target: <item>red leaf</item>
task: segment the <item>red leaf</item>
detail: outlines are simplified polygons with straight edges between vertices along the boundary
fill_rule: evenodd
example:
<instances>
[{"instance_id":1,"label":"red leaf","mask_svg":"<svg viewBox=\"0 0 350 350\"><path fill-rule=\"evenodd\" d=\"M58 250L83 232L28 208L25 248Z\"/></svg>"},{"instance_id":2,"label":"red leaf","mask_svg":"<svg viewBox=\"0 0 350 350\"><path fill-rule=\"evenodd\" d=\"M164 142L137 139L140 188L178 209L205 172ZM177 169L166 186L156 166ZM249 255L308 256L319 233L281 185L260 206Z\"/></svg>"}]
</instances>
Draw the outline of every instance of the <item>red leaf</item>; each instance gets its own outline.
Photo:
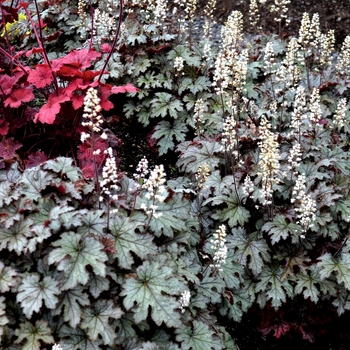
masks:
<instances>
[{"instance_id":1,"label":"red leaf","mask_svg":"<svg viewBox=\"0 0 350 350\"><path fill-rule=\"evenodd\" d=\"M19 88L15 90L11 92L11 94L4 102L5 107L9 106L13 108L18 108L22 103L31 101L35 98L34 93L33 95L32 89L28 88L29 89L23 88Z\"/></svg>"},{"instance_id":2,"label":"red leaf","mask_svg":"<svg viewBox=\"0 0 350 350\"><path fill-rule=\"evenodd\" d=\"M47 64L39 64L35 66L35 69L30 70L28 77L28 82L32 83L38 88L42 88L52 83L53 82L53 78L51 70Z\"/></svg>"},{"instance_id":3,"label":"red leaf","mask_svg":"<svg viewBox=\"0 0 350 350\"><path fill-rule=\"evenodd\" d=\"M15 142L13 137L12 137L2 141L0 144L0 157L4 158L5 159L10 159L14 158L16 154L16 150L17 150L22 147L22 145L16 141Z\"/></svg>"},{"instance_id":4,"label":"red leaf","mask_svg":"<svg viewBox=\"0 0 350 350\"><path fill-rule=\"evenodd\" d=\"M85 69L91 66L91 61L95 60L101 56L101 53L98 52L93 50L85 49L81 49L83 50L74 50L72 51L64 57L54 60L53 62L56 69L58 68L59 69L62 65L66 65L78 68L81 70Z\"/></svg>"},{"instance_id":5,"label":"red leaf","mask_svg":"<svg viewBox=\"0 0 350 350\"><path fill-rule=\"evenodd\" d=\"M30 168L39 165L47 160L47 157L45 153L41 151L36 151L38 152L32 153L28 156L28 160L26 162L26 168Z\"/></svg>"},{"instance_id":6,"label":"red leaf","mask_svg":"<svg viewBox=\"0 0 350 350\"><path fill-rule=\"evenodd\" d=\"M104 251L108 253L118 254L115 248L115 246L116 242L112 238L108 237L104 237L103 239L102 237L102 243L104 246Z\"/></svg>"},{"instance_id":7,"label":"red leaf","mask_svg":"<svg viewBox=\"0 0 350 350\"><path fill-rule=\"evenodd\" d=\"M3 91L4 94L7 95L11 94L13 88L18 79L19 78L15 76L11 76L11 77L5 74L6 75L1 76L0 79L0 83L1 89L0 91Z\"/></svg>"},{"instance_id":8,"label":"red leaf","mask_svg":"<svg viewBox=\"0 0 350 350\"><path fill-rule=\"evenodd\" d=\"M72 103L73 108L76 110L83 106L84 101L84 97L83 95L73 94L70 99Z\"/></svg>"},{"instance_id":9,"label":"red leaf","mask_svg":"<svg viewBox=\"0 0 350 350\"><path fill-rule=\"evenodd\" d=\"M65 102L69 100L69 97L65 95L62 94L58 96L50 95L50 96L47 103L41 107L41 108L34 118L34 120L35 124L38 120L44 123L52 124L55 120L56 116L59 112L61 107L61 103Z\"/></svg>"},{"instance_id":10,"label":"red leaf","mask_svg":"<svg viewBox=\"0 0 350 350\"><path fill-rule=\"evenodd\" d=\"M100 84L99 93L100 91L100 100L101 98L100 104L101 108L106 111L111 109L114 107L112 103L108 99L108 98L111 94L111 85L109 84Z\"/></svg>"},{"instance_id":11,"label":"red leaf","mask_svg":"<svg viewBox=\"0 0 350 350\"><path fill-rule=\"evenodd\" d=\"M26 56L27 57L31 56L33 54L42 53L43 51L43 49L41 48L34 48L32 49L27 51Z\"/></svg>"},{"instance_id":12,"label":"red leaf","mask_svg":"<svg viewBox=\"0 0 350 350\"><path fill-rule=\"evenodd\" d=\"M111 46L107 43L106 43L101 46L101 50L103 53L107 53L111 51Z\"/></svg>"},{"instance_id":13,"label":"red leaf","mask_svg":"<svg viewBox=\"0 0 350 350\"><path fill-rule=\"evenodd\" d=\"M128 83L127 85L123 86L113 86L111 92L113 94L129 92L136 92L140 90L138 89L132 85Z\"/></svg>"},{"instance_id":14,"label":"red leaf","mask_svg":"<svg viewBox=\"0 0 350 350\"><path fill-rule=\"evenodd\" d=\"M7 135L9 128L9 124L6 120L2 119L0 119L0 135Z\"/></svg>"},{"instance_id":15,"label":"red leaf","mask_svg":"<svg viewBox=\"0 0 350 350\"><path fill-rule=\"evenodd\" d=\"M91 163L87 165L86 165L81 169L83 174L84 178L88 179L90 178L94 178L95 174L94 169L94 165L95 164Z\"/></svg>"}]
</instances>

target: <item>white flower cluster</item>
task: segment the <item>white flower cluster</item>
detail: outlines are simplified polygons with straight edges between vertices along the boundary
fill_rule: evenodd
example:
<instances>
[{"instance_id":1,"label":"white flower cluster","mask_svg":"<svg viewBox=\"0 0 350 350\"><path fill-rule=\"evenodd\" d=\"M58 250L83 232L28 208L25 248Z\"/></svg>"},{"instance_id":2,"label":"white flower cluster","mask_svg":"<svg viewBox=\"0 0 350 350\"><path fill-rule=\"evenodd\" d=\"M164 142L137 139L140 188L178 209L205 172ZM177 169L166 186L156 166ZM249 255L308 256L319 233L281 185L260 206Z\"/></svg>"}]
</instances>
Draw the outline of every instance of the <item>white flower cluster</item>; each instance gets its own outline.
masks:
<instances>
[{"instance_id":1,"label":"white flower cluster","mask_svg":"<svg viewBox=\"0 0 350 350\"><path fill-rule=\"evenodd\" d=\"M141 208L145 211L148 216L152 216L155 218L159 218L163 213L156 213L157 206L154 204L157 202L163 202L166 198L166 191L164 185L166 181L165 176L166 176L163 165L156 165L154 169L150 173L149 177L145 181L141 187L147 191L146 196L147 199L152 199L153 203L149 207L144 203L141 204Z\"/></svg>"},{"instance_id":2,"label":"white flower cluster","mask_svg":"<svg viewBox=\"0 0 350 350\"><path fill-rule=\"evenodd\" d=\"M271 199L273 194L272 183L279 183L278 175L280 168L280 156L277 139L277 134L271 132L271 125L268 121L264 114L261 119L260 128L260 137L261 141L257 142L260 150L259 162L258 165L261 170L257 174L262 177L263 188L262 189L263 205L267 205L272 203Z\"/></svg>"},{"instance_id":3,"label":"white flower cluster","mask_svg":"<svg viewBox=\"0 0 350 350\"><path fill-rule=\"evenodd\" d=\"M294 133L299 134L301 133L301 126L303 121L305 117L304 116L306 113L306 99L305 88L299 85L296 91L295 97L293 105L294 108L292 113L291 126L293 129L292 134L294 137Z\"/></svg>"},{"instance_id":4,"label":"white flower cluster","mask_svg":"<svg viewBox=\"0 0 350 350\"><path fill-rule=\"evenodd\" d=\"M319 123L317 122L321 119L322 113L322 112L320 104L320 99L319 90L316 88L314 88L311 95L310 100L310 105L309 110L310 108L309 120L314 124Z\"/></svg>"},{"instance_id":5,"label":"white flower cluster","mask_svg":"<svg viewBox=\"0 0 350 350\"><path fill-rule=\"evenodd\" d=\"M221 266L226 262L227 255L226 236L226 229L225 225L221 225L217 231L213 235L214 239L211 239L210 242L212 245L211 247L214 251L213 264L209 265L213 268L215 268L222 272Z\"/></svg>"},{"instance_id":6,"label":"white flower cluster","mask_svg":"<svg viewBox=\"0 0 350 350\"><path fill-rule=\"evenodd\" d=\"M244 180L243 186L242 190L243 190L244 195L249 196L254 190L254 185L249 175L247 175Z\"/></svg>"},{"instance_id":7,"label":"white flower cluster","mask_svg":"<svg viewBox=\"0 0 350 350\"><path fill-rule=\"evenodd\" d=\"M249 9L249 26L250 24L251 28L255 28L260 18L259 10L257 2L257 0L250 0Z\"/></svg>"},{"instance_id":8,"label":"white flower cluster","mask_svg":"<svg viewBox=\"0 0 350 350\"><path fill-rule=\"evenodd\" d=\"M94 16L94 40L95 40L97 44L101 44L102 40L104 39L109 40L113 40L116 30L117 26L116 24L116 20L111 13L104 11L99 8L98 7L95 11Z\"/></svg>"},{"instance_id":9,"label":"white flower cluster","mask_svg":"<svg viewBox=\"0 0 350 350\"><path fill-rule=\"evenodd\" d=\"M335 126L339 128L339 129L346 125L346 118L347 106L347 102L346 98L341 98L343 99L340 99L335 112L334 118L334 122Z\"/></svg>"},{"instance_id":10,"label":"white flower cluster","mask_svg":"<svg viewBox=\"0 0 350 350\"><path fill-rule=\"evenodd\" d=\"M316 202L311 196L310 194L306 194L306 178L304 174L302 174L297 177L296 183L293 189L291 202L297 204L295 210L297 213L297 223L303 227L303 232L306 232L309 228L313 227L313 224L316 219L316 213L317 209Z\"/></svg>"},{"instance_id":11,"label":"white flower cluster","mask_svg":"<svg viewBox=\"0 0 350 350\"><path fill-rule=\"evenodd\" d=\"M52 348L52 350L62 350L62 347L58 344L54 344Z\"/></svg>"},{"instance_id":12,"label":"white flower cluster","mask_svg":"<svg viewBox=\"0 0 350 350\"><path fill-rule=\"evenodd\" d=\"M350 35L347 35L342 45L340 55L339 53L337 62L336 66L336 70L342 75L347 76L350 74Z\"/></svg>"},{"instance_id":13,"label":"white flower cluster","mask_svg":"<svg viewBox=\"0 0 350 350\"><path fill-rule=\"evenodd\" d=\"M299 142L295 142L291 148L289 156L287 160L289 164L288 167L288 169L292 171L294 170L294 173L296 173L295 169L297 168L299 164L302 159L301 157L302 157L301 147Z\"/></svg>"},{"instance_id":14,"label":"white flower cluster","mask_svg":"<svg viewBox=\"0 0 350 350\"><path fill-rule=\"evenodd\" d=\"M103 202L103 194L105 194L108 198L112 198L113 200L117 200L118 196L115 192L121 188L118 185L118 171L115 159L113 155L113 151L111 147L107 148L104 152L107 156L105 164L102 171L102 180L100 183L101 188L101 192L100 201Z\"/></svg>"},{"instance_id":15,"label":"white flower cluster","mask_svg":"<svg viewBox=\"0 0 350 350\"><path fill-rule=\"evenodd\" d=\"M238 151L236 145L237 145L236 134L236 125L235 114L237 113L236 106L233 106L233 114L227 117L224 121L223 125L223 129L221 141L222 146L221 147L221 151L228 152L232 153L232 154L236 159L238 156Z\"/></svg>"},{"instance_id":16,"label":"white flower cluster","mask_svg":"<svg viewBox=\"0 0 350 350\"><path fill-rule=\"evenodd\" d=\"M288 25L289 21L288 19L287 21L287 16L286 14L288 10L287 5L290 4L291 1L287 0L274 0L274 4L272 6L271 4L270 11L273 13L278 13L279 15L280 16L273 19L277 22L279 22L283 19L286 19L286 22Z\"/></svg>"},{"instance_id":17,"label":"white flower cluster","mask_svg":"<svg viewBox=\"0 0 350 350\"><path fill-rule=\"evenodd\" d=\"M204 184L209 176L210 176L210 170L209 166L205 163L199 167L195 175L195 176L197 183L198 189L201 190L205 189L206 187Z\"/></svg>"},{"instance_id":18,"label":"white flower cluster","mask_svg":"<svg viewBox=\"0 0 350 350\"><path fill-rule=\"evenodd\" d=\"M84 112L82 116L84 120L82 123L83 126L86 127L92 131L97 133L101 132L101 127L103 123L102 117L100 114L101 110L100 101L97 90L93 87L90 87L87 92L84 98ZM83 132L81 134L81 142L85 142L91 136L87 133Z\"/></svg>"},{"instance_id":19,"label":"white flower cluster","mask_svg":"<svg viewBox=\"0 0 350 350\"><path fill-rule=\"evenodd\" d=\"M333 54L335 47L335 35L334 30L329 30L327 34L321 34L319 41L319 55L318 57L320 65L324 66L326 68L332 65L333 63Z\"/></svg>"},{"instance_id":20,"label":"white flower cluster","mask_svg":"<svg viewBox=\"0 0 350 350\"><path fill-rule=\"evenodd\" d=\"M196 136L199 136L200 132L203 131L202 127L204 123L203 113L206 109L206 106L204 106L204 103L202 98L201 98L197 100L194 107L194 123L196 124L198 132L197 133L198 135Z\"/></svg>"},{"instance_id":21,"label":"white flower cluster","mask_svg":"<svg viewBox=\"0 0 350 350\"><path fill-rule=\"evenodd\" d=\"M149 172L148 167L148 160L144 157L143 157L138 164L136 170L137 173L133 174L134 178L139 182L143 180Z\"/></svg>"},{"instance_id":22,"label":"white flower cluster","mask_svg":"<svg viewBox=\"0 0 350 350\"><path fill-rule=\"evenodd\" d=\"M275 55L272 43L270 42L268 42L265 47L264 62L264 68L265 70L264 75L271 74L275 72L274 66L275 62Z\"/></svg>"},{"instance_id":23,"label":"white flower cluster","mask_svg":"<svg viewBox=\"0 0 350 350\"><path fill-rule=\"evenodd\" d=\"M204 22L203 33L204 39L210 39L211 37L211 33L210 28L211 30L211 24L215 24L216 23L213 16L214 11L216 7L217 0L208 0L204 9L205 23Z\"/></svg>"},{"instance_id":24,"label":"white flower cluster","mask_svg":"<svg viewBox=\"0 0 350 350\"><path fill-rule=\"evenodd\" d=\"M155 8L153 11L154 17L154 23L159 26L163 24L165 19L167 18L168 6L167 0L157 0Z\"/></svg>"},{"instance_id":25,"label":"white flower cluster","mask_svg":"<svg viewBox=\"0 0 350 350\"><path fill-rule=\"evenodd\" d=\"M180 56L179 56L175 58L174 63L174 68L178 71L176 72L181 72L183 70L184 66L184 59Z\"/></svg>"},{"instance_id":26,"label":"white flower cluster","mask_svg":"<svg viewBox=\"0 0 350 350\"><path fill-rule=\"evenodd\" d=\"M185 312L185 308L189 306L190 302L190 300L191 296L189 291L185 291L181 294L181 298L179 302L180 304L180 308L182 313Z\"/></svg>"}]
</instances>

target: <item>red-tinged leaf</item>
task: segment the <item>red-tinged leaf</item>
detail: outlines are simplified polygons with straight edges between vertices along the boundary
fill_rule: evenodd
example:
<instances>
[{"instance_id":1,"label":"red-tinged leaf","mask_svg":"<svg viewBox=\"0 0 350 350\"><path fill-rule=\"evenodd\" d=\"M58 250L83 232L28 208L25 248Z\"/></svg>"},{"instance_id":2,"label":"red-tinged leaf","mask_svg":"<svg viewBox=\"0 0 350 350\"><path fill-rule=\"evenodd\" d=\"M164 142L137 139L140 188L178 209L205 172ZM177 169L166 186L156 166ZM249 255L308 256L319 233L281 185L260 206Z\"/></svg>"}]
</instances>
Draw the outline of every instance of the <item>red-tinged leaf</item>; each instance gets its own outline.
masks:
<instances>
[{"instance_id":1,"label":"red-tinged leaf","mask_svg":"<svg viewBox=\"0 0 350 350\"><path fill-rule=\"evenodd\" d=\"M20 7L24 8L27 8L29 4L30 3L26 2L21 1L19 5L19 9Z\"/></svg>"},{"instance_id":2,"label":"red-tinged leaf","mask_svg":"<svg viewBox=\"0 0 350 350\"><path fill-rule=\"evenodd\" d=\"M3 135L7 135L9 128L9 124L6 120L2 119L0 119L0 135L5 136Z\"/></svg>"},{"instance_id":3,"label":"red-tinged leaf","mask_svg":"<svg viewBox=\"0 0 350 350\"><path fill-rule=\"evenodd\" d=\"M56 69L57 75L69 78L70 77L76 78L80 78L82 77L82 73L79 69L78 67L67 66L63 65L57 71ZM53 70L55 71L54 67Z\"/></svg>"},{"instance_id":4,"label":"red-tinged leaf","mask_svg":"<svg viewBox=\"0 0 350 350\"><path fill-rule=\"evenodd\" d=\"M33 93L31 88L19 88L15 90L11 92L11 94L4 102L5 107L9 106L13 108L17 108L23 103L32 101L35 97Z\"/></svg>"},{"instance_id":5,"label":"red-tinged leaf","mask_svg":"<svg viewBox=\"0 0 350 350\"><path fill-rule=\"evenodd\" d=\"M86 140L83 144L79 145L78 150L79 148L78 153L77 155L79 160L84 160L88 162L93 162L93 152L92 145L90 140ZM104 152L108 147L108 142L100 137L96 137L95 140L94 144L95 150L100 149L100 153L96 156L96 161L100 166L104 161L106 156L105 156Z\"/></svg>"},{"instance_id":6,"label":"red-tinged leaf","mask_svg":"<svg viewBox=\"0 0 350 350\"><path fill-rule=\"evenodd\" d=\"M27 51L26 53L26 57L30 57L32 54L36 54L44 52L43 51L43 49L41 48L34 48L32 49Z\"/></svg>"},{"instance_id":7,"label":"red-tinged leaf","mask_svg":"<svg viewBox=\"0 0 350 350\"><path fill-rule=\"evenodd\" d=\"M18 79L16 76L11 76L11 77L5 74L6 75L1 76L0 79L0 87L1 85L0 93L2 92L6 95L10 95L14 86Z\"/></svg>"},{"instance_id":8,"label":"red-tinged leaf","mask_svg":"<svg viewBox=\"0 0 350 350\"><path fill-rule=\"evenodd\" d=\"M46 42L50 42L58 38L58 37L61 33L61 31L56 31L56 32L44 38L45 43Z\"/></svg>"},{"instance_id":9,"label":"red-tinged leaf","mask_svg":"<svg viewBox=\"0 0 350 350\"><path fill-rule=\"evenodd\" d=\"M86 179L94 178L95 174L94 169L94 164L92 163L90 163L86 165L81 169L84 177Z\"/></svg>"},{"instance_id":10,"label":"red-tinged leaf","mask_svg":"<svg viewBox=\"0 0 350 350\"><path fill-rule=\"evenodd\" d=\"M263 335L267 335L273 331L276 338L280 338L281 336L286 334L290 329L290 324L281 320L278 323L270 324L263 328L259 328L259 330Z\"/></svg>"},{"instance_id":11,"label":"red-tinged leaf","mask_svg":"<svg viewBox=\"0 0 350 350\"><path fill-rule=\"evenodd\" d=\"M40 22L35 22L34 23L35 26L39 28L39 23L40 23L41 28L45 28L47 25L40 17Z\"/></svg>"},{"instance_id":12,"label":"red-tinged leaf","mask_svg":"<svg viewBox=\"0 0 350 350\"><path fill-rule=\"evenodd\" d=\"M62 95L56 96L50 95L48 102L44 105L41 108L37 114L35 115L34 120L35 124L38 120L43 123L52 124L55 120L56 117L59 112L61 107L61 103L65 102L69 100L69 97L65 95L61 94Z\"/></svg>"},{"instance_id":13,"label":"red-tinged leaf","mask_svg":"<svg viewBox=\"0 0 350 350\"><path fill-rule=\"evenodd\" d=\"M76 93L77 94L73 94L70 99L72 103L73 108L76 110L77 110L83 106L84 100L84 96Z\"/></svg>"},{"instance_id":14,"label":"red-tinged leaf","mask_svg":"<svg viewBox=\"0 0 350 350\"><path fill-rule=\"evenodd\" d=\"M38 88L42 88L52 83L53 82L53 78L52 73L50 67L46 64L39 64L35 66L35 69L32 69L29 73L28 78L28 82L32 83Z\"/></svg>"},{"instance_id":15,"label":"red-tinged leaf","mask_svg":"<svg viewBox=\"0 0 350 350\"><path fill-rule=\"evenodd\" d=\"M10 138L3 140L0 144L0 157L6 159L10 159L14 158L16 154L16 150L17 150L22 147L22 144L21 144L16 141L15 142L13 137L10 137Z\"/></svg>"},{"instance_id":16,"label":"red-tinged leaf","mask_svg":"<svg viewBox=\"0 0 350 350\"><path fill-rule=\"evenodd\" d=\"M29 168L34 167L41 164L47 160L48 159L45 153L41 151L36 151L38 152L32 153L28 156L28 160L25 162L26 168Z\"/></svg>"},{"instance_id":17,"label":"red-tinged leaf","mask_svg":"<svg viewBox=\"0 0 350 350\"><path fill-rule=\"evenodd\" d=\"M110 253L117 254L117 250L115 248L116 243L114 239L108 237L104 237L101 242L104 246L104 251L108 253Z\"/></svg>"},{"instance_id":18,"label":"red-tinged leaf","mask_svg":"<svg viewBox=\"0 0 350 350\"><path fill-rule=\"evenodd\" d=\"M111 90L112 88L110 84L100 84L99 93L100 91L100 100L101 98L100 104L101 108L106 111L111 109L114 107L112 103L108 99L108 98L111 94Z\"/></svg>"},{"instance_id":19,"label":"red-tinged leaf","mask_svg":"<svg viewBox=\"0 0 350 350\"><path fill-rule=\"evenodd\" d=\"M305 329L302 324L297 324L296 326L295 324L295 329L301 333L304 340L306 340L312 343L315 341L315 337L314 336L310 331L310 330Z\"/></svg>"},{"instance_id":20,"label":"red-tinged leaf","mask_svg":"<svg viewBox=\"0 0 350 350\"><path fill-rule=\"evenodd\" d=\"M140 90L138 89L129 83L127 85L123 86L113 86L111 92L113 94L129 92L136 92Z\"/></svg>"},{"instance_id":21,"label":"red-tinged leaf","mask_svg":"<svg viewBox=\"0 0 350 350\"><path fill-rule=\"evenodd\" d=\"M64 57L55 60L55 64L66 65L73 67L75 67L81 70L85 69L91 66L91 61L95 60L101 56L101 53L98 52L93 50L85 49L81 49L83 50L74 50L72 51Z\"/></svg>"},{"instance_id":22,"label":"red-tinged leaf","mask_svg":"<svg viewBox=\"0 0 350 350\"><path fill-rule=\"evenodd\" d=\"M111 46L107 43L103 44L101 47L101 51L104 53L109 53L111 50Z\"/></svg>"},{"instance_id":23,"label":"red-tinged leaf","mask_svg":"<svg viewBox=\"0 0 350 350\"><path fill-rule=\"evenodd\" d=\"M87 70L82 73L82 79L85 81L89 81L91 83L95 77L99 75L101 71L95 71Z\"/></svg>"}]
</instances>

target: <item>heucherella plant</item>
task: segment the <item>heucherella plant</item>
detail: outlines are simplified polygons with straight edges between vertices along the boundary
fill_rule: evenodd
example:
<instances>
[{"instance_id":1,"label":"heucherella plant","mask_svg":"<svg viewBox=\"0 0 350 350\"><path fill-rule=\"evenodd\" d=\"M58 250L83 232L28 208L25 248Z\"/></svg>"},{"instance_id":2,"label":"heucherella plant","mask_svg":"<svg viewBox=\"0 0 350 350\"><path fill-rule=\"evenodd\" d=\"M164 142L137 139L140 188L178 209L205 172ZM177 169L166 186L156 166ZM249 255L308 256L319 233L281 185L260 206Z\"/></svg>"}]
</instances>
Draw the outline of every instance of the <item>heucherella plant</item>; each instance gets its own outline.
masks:
<instances>
[{"instance_id":1,"label":"heucherella plant","mask_svg":"<svg viewBox=\"0 0 350 350\"><path fill-rule=\"evenodd\" d=\"M341 325L349 317L350 299L350 192L348 36L338 54L334 50L334 32L321 33L318 14L302 16L298 36L256 33L246 36L242 12L235 11L229 15L217 38L211 30L215 0L204 6L205 25L198 29L194 19L200 8L195 1L129 0L124 2L59 0L51 2L0 3L2 14L0 46L4 67L0 74L0 253L0 347L6 349L134 349L213 350L242 348L241 329L254 328L267 337L298 337L313 341L321 338L331 324ZM274 12L280 28L287 19L287 1L250 1L250 12L260 28L258 10L265 7ZM133 137L137 140L126 156L121 153L122 143ZM134 171L125 171L134 160L135 150L139 150ZM142 130L142 141L136 131Z\"/></svg>"}]
</instances>

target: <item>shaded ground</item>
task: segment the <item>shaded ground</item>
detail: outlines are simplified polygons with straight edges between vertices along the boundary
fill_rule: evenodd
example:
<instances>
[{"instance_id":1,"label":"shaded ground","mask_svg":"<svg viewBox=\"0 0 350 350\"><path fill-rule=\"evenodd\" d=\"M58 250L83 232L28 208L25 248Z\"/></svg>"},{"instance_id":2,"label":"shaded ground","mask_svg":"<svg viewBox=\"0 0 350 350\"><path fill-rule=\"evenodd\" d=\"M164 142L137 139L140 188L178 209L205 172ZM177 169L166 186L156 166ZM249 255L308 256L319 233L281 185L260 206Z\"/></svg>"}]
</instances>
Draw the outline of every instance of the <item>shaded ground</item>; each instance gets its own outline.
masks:
<instances>
[{"instance_id":1,"label":"shaded ground","mask_svg":"<svg viewBox=\"0 0 350 350\"><path fill-rule=\"evenodd\" d=\"M287 34L297 35L299 30L301 18L304 12L308 12L311 18L314 13L318 13L320 17L320 24L323 31L334 29L337 43L338 45L342 43L346 35L350 34L350 0L292 0L288 7L287 16L291 23L282 30ZM245 21L245 28L249 28L249 0L217 0L217 4L215 14L215 19L219 22L224 22L233 10L238 10L243 13ZM277 24L274 20L275 15L268 12L268 6L275 1L268 0L265 5L259 5L261 9L261 25L265 32L278 32L278 28ZM208 0L200 0L201 6L203 9Z\"/></svg>"}]
</instances>

